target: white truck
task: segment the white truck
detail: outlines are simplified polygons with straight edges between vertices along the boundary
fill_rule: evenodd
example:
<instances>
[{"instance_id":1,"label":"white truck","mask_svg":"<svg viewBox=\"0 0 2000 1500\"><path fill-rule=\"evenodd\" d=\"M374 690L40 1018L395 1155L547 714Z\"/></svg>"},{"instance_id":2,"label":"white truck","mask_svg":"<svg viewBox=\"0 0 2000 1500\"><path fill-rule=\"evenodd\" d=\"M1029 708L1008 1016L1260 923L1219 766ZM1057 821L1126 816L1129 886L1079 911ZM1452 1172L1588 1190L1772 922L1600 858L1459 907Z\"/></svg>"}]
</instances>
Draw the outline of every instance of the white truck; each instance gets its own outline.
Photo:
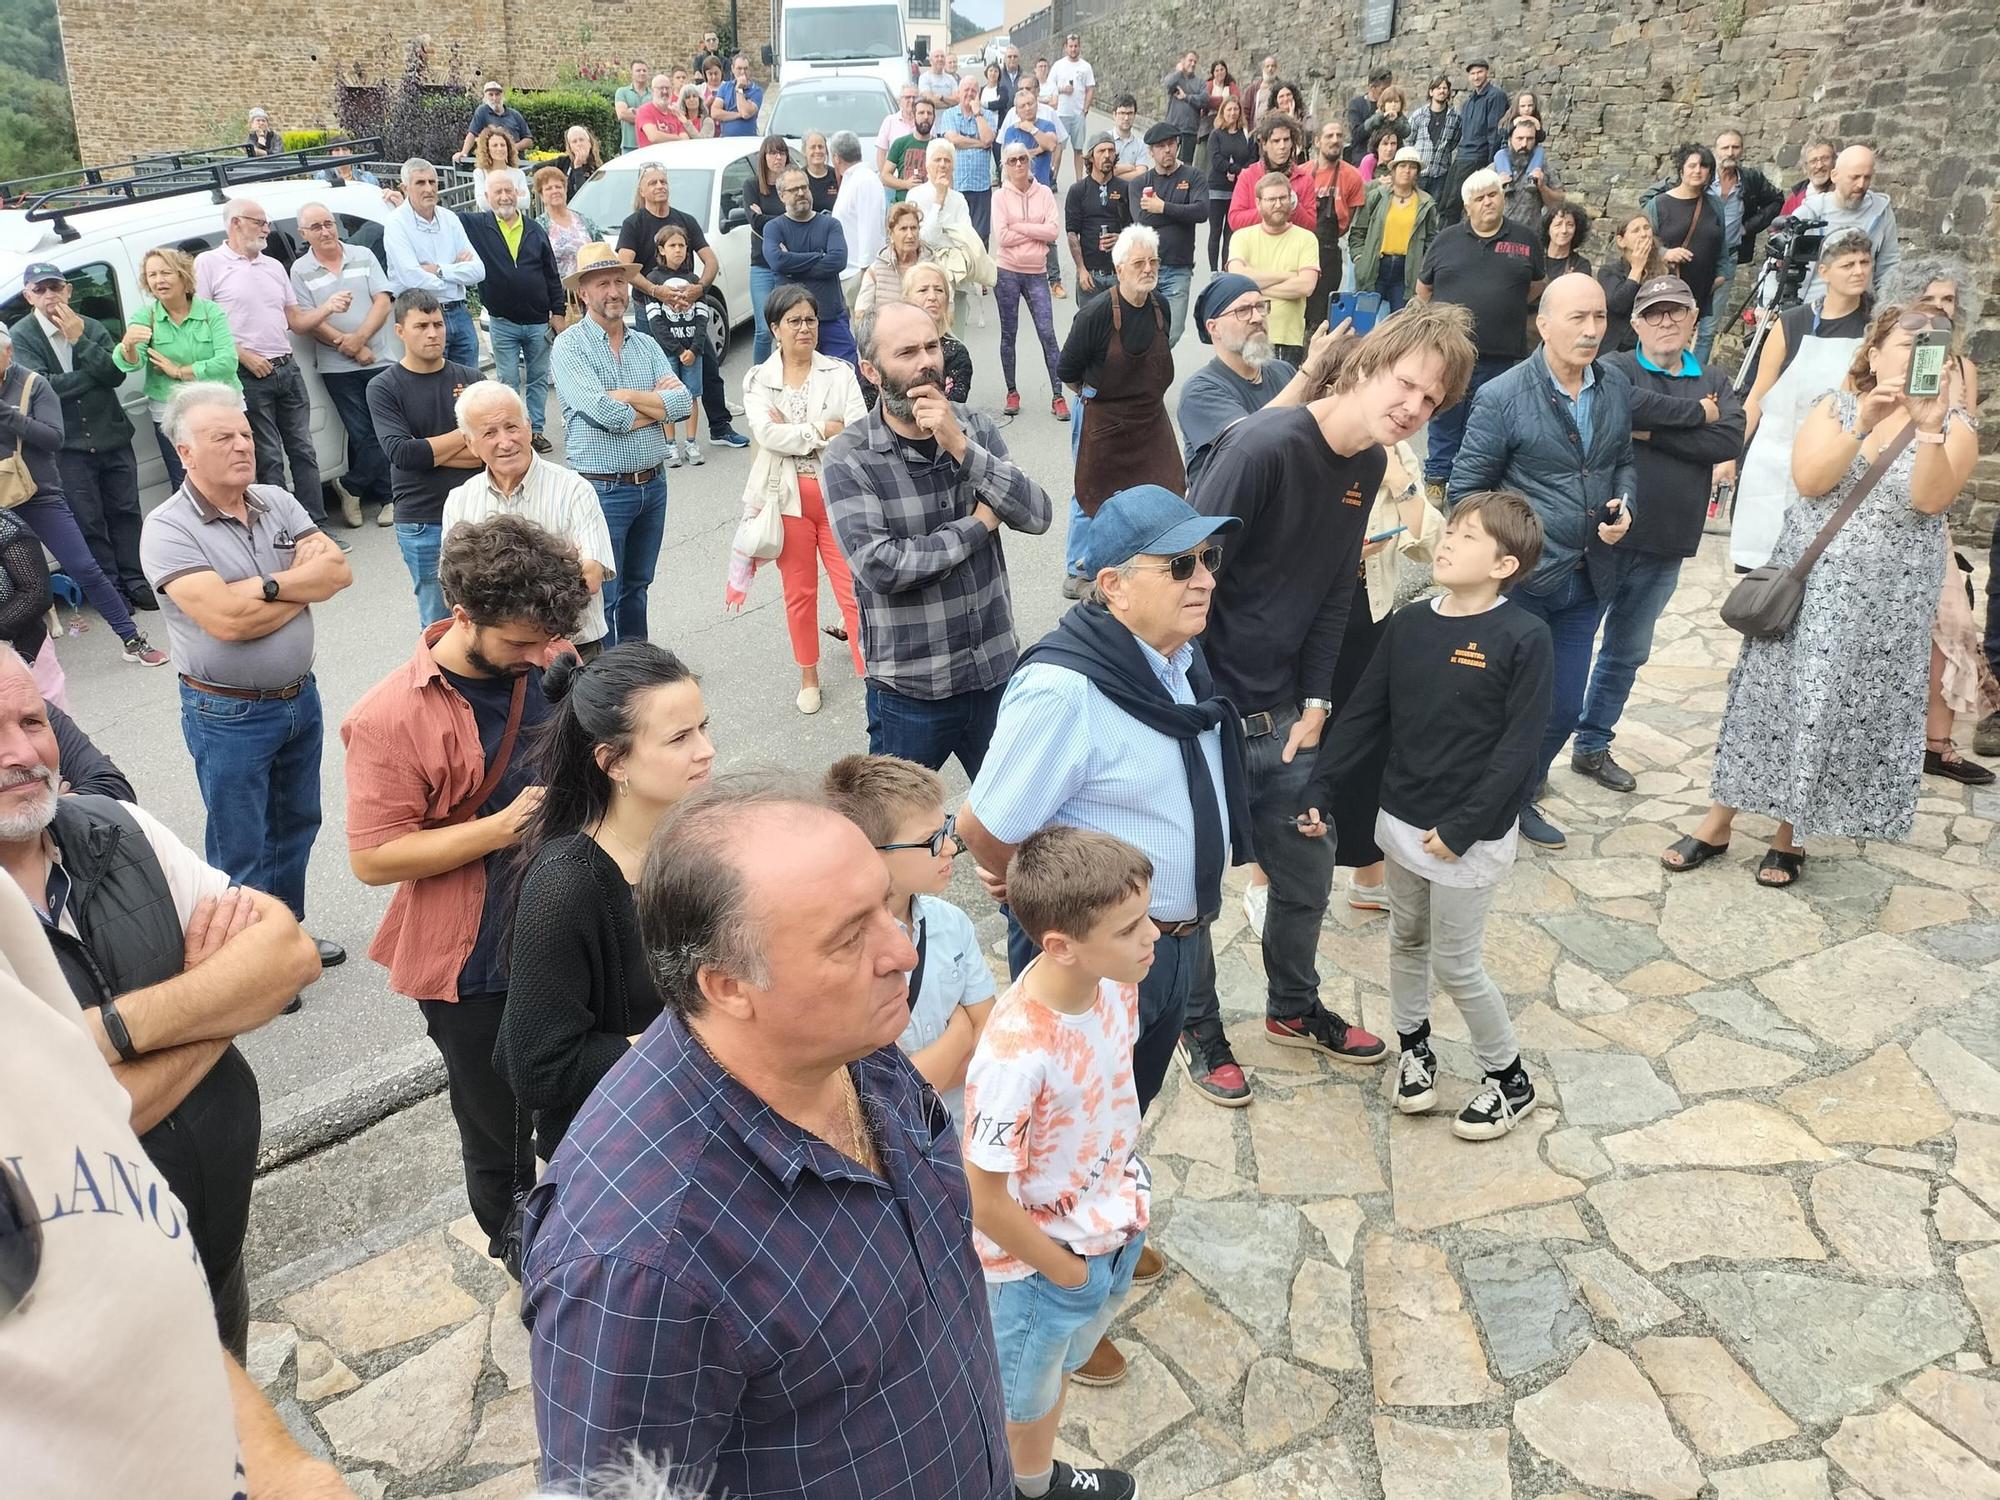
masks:
<instances>
[{"instance_id":1,"label":"white truck","mask_svg":"<svg viewBox=\"0 0 2000 1500\"><path fill-rule=\"evenodd\" d=\"M882 77L893 97L915 77L901 0L786 0L774 5L777 46L764 48L763 59L781 85L810 78L815 74L872 75Z\"/></svg>"}]
</instances>

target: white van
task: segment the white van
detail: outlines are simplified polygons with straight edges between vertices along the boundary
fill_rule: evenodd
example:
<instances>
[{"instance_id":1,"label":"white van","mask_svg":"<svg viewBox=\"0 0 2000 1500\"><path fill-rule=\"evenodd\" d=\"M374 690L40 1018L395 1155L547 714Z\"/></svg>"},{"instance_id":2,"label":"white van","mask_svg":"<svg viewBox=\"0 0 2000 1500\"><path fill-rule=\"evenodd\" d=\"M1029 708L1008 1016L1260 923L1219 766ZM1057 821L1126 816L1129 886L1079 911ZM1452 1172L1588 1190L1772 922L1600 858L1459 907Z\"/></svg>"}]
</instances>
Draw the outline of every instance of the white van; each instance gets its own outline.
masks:
<instances>
[{"instance_id":1,"label":"white van","mask_svg":"<svg viewBox=\"0 0 2000 1500\"><path fill-rule=\"evenodd\" d=\"M0 319L10 328L31 312L21 290L24 268L37 261L56 264L72 284L72 307L104 323L114 340L121 338L130 316L148 301L139 273L147 252L166 245L194 255L224 243L223 207L212 188L205 187L67 215L59 220L34 220L22 209L0 209ZM334 187L314 177L231 185L221 190L227 197L252 199L266 210L271 230L267 252L287 265L309 250L296 224L300 207L309 202L323 202L334 213L342 240L362 244L381 255L381 228L391 212L378 188L355 183ZM120 392L133 429L143 508L148 510L170 494L139 372L131 374ZM346 434L316 374L310 341L291 336L312 396L311 429L323 479L335 479L346 469Z\"/></svg>"},{"instance_id":2,"label":"white van","mask_svg":"<svg viewBox=\"0 0 2000 1500\"><path fill-rule=\"evenodd\" d=\"M910 55L901 0L783 0L779 47L763 49L765 65L776 69L776 81L785 85L817 73L872 74L883 78L893 97L917 75Z\"/></svg>"}]
</instances>

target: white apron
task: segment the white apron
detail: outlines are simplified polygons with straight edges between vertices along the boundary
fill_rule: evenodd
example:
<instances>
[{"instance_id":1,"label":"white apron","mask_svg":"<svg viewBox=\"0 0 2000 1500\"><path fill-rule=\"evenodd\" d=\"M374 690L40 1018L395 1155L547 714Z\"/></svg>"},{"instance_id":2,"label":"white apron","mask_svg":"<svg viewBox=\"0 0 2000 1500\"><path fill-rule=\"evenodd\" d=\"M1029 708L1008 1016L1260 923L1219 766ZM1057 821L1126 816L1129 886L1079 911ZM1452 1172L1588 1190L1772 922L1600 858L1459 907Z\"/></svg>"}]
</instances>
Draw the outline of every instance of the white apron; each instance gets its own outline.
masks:
<instances>
[{"instance_id":1,"label":"white apron","mask_svg":"<svg viewBox=\"0 0 2000 1500\"><path fill-rule=\"evenodd\" d=\"M1741 568L1755 568L1765 565L1780 533L1784 512L1799 495L1791 478L1794 438L1814 398L1841 384L1863 339L1858 337L1836 338L1806 337L1793 360L1766 394L1758 427L1741 464L1730 539L1731 562Z\"/></svg>"}]
</instances>

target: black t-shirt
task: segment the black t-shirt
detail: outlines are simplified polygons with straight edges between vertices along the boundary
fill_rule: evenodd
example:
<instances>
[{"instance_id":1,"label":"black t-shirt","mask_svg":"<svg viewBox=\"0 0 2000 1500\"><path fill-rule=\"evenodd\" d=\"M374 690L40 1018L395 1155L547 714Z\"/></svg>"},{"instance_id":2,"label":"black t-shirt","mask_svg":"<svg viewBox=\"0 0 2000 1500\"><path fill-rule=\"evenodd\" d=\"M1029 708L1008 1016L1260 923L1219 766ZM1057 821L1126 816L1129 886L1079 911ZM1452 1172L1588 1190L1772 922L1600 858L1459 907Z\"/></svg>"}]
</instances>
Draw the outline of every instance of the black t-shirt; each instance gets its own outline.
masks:
<instances>
[{"instance_id":1,"label":"black t-shirt","mask_svg":"<svg viewBox=\"0 0 2000 1500\"><path fill-rule=\"evenodd\" d=\"M689 254L695 269L690 280L700 280L700 254L709 244L698 222L690 215L678 209L672 209L664 216L655 215L642 208L628 215L623 224L615 248L621 251L631 251L642 272L651 272L657 265L657 235L670 224L677 225L686 233Z\"/></svg>"},{"instance_id":2,"label":"black t-shirt","mask_svg":"<svg viewBox=\"0 0 2000 1500\"><path fill-rule=\"evenodd\" d=\"M426 439L457 431L455 400L462 390L484 378L479 371L447 361L438 371L420 374L409 370L399 362L389 365L367 385L367 399L375 432L390 465L392 497L399 523L440 524L446 495L475 472L465 468L432 466Z\"/></svg>"},{"instance_id":3,"label":"black t-shirt","mask_svg":"<svg viewBox=\"0 0 2000 1500\"><path fill-rule=\"evenodd\" d=\"M1208 197L1205 179L1195 168L1183 161L1169 174L1152 169L1126 182L1134 222L1156 229L1160 242L1160 262L1165 269L1193 267L1197 226L1207 221ZM1139 204L1145 190L1149 185L1166 206L1165 211L1151 216L1140 212Z\"/></svg>"},{"instance_id":4,"label":"black t-shirt","mask_svg":"<svg viewBox=\"0 0 2000 1500\"><path fill-rule=\"evenodd\" d=\"M1807 338L1843 339L1864 337L1867 332L1871 314L1865 304L1846 315L1824 320L1813 307L1807 304L1800 304L1781 313L1779 321L1785 342L1784 357L1779 367L1780 374L1793 363Z\"/></svg>"},{"instance_id":5,"label":"black t-shirt","mask_svg":"<svg viewBox=\"0 0 2000 1500\"><path fill-rule=\"evenodd\" d=\"M1108 295L1100 296L1076 313L1058 359L1058 378L1065 384L1094 387L1100 379L1113 336L1113 301L1123 297L1115 288ZM1124 304L1119 319L1120 341L1127 359L1139 359L1151 350L1165 306L1155 295L1143 309Z\"/></svg>"},{"instance_id":6,"label":"black t-shirt","mask_svg":"<svg viewBox=\"0 0 2000 1500\"><path fill-rule=\"evenodd\" d=\"M768 269L763 246L763 231L767 225L785 214L785 205L775 186L767 194L755 191L754 180L745 186L745 202L751 233L751 263L754 267Z\"/></svg>"},{"instance_id":7,"label":"black t-shirt","mask_svg":"<svg viewBox=\"0 0 2000 1500\"><path fill-rule=\"evenodd\" d=\"M829 212L833 209L838 191L838 182L831 168L821 176L817 177L807 174L815 212L825 211Z\"/></svg>"},{"instance_id":8,"label":"black t-shirt","mask_svg":"<svg viewBox=\"0 0 2000 1500\"><path fill-rule=\"evenodd\" d=\"M1463 220L1440 231L1429 248L1419 276L1420 283L1431 287L1435 300L1466 306L1474 314L1474 341L1480 357L1517 360L1525 356L1529 284L1545 279L1544 253L1534 234L1504 218L1495 236L1482 238Z\"/></svg>"},{"instance_id":9,"label":"black t-shirt","mask_svg":"<svg viewBox=\"0 0 2000 1500\"><path fill-rule=\"evenodd\" d=\"M485 855L486 889L477 938L459 976L458 991L460 998L499 995L506 990L506 961L507 911L513 883L509 875L513 851L510 847ZM446 681L464 697L474 712L482 749L482 775L500 746L510 709L514 682L511 676L484 678L467 676L439 667ZM507 769L476 816L490 816L506 808L522 790L536 781L526 750L530 730L548 716L549 706L542 692L542 669L530 667L519 733Z\"/></svg>"},{"instance_id":10,"label":"black t-shirt","mask_svg":"<svg viewBox=\"0 0 2000 1500\"><path fill-rule=\"evenodd\" d=\"M1683 245L1693 253L1693 259L1669 270L1669 274L1677 275L1690 289L1702 314L1708 311L1723 247L1723 226L1705 196L1687 201L1665 192L1653 200L1657 216L1656 239L1663 252Z\"/></svg>"},{"instance_id":11,"label":"black t-shirt","mask_svg":"<svg viewBox=\"0 0 2000 1500\"><path fill-rule=\"evenodd\" d=\"M1067 193L1065 203L1065 233L1078 235L1084 265L1100 283L1114 279L1115 272L1109 247L1100 248L1100 238L1105 235L1115 236L1132 222L1127 182L1114 177L1101 184L1088 176L1072 184Z\"/></svg>"}]
</instances>

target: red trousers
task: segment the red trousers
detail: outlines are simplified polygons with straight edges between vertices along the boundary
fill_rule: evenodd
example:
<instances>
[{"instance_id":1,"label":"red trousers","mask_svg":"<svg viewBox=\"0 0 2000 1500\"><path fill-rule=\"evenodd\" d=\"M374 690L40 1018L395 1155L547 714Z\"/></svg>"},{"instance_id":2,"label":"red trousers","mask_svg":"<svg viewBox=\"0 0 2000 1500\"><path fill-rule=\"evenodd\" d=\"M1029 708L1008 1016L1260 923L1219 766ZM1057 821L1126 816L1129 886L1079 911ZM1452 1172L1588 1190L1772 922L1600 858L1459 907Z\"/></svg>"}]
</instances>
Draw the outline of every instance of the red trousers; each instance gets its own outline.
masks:
<instances>
[{"instance_id":1,"label":"red trousers","mask_svg":"<svg viewBox=\"0 0 2000 1500\"><path fill-rule=\"evenodd\" d=\"M798 482L802 515L783 519L784 542L777 564L782 580L788 632L797 666L814 667L819 662L818 573L816 560L823 563L845 626L857 678L863 675L858 614L850 569L830 526L816 477L800 475Z\"/></svg>"}]
</instances>

